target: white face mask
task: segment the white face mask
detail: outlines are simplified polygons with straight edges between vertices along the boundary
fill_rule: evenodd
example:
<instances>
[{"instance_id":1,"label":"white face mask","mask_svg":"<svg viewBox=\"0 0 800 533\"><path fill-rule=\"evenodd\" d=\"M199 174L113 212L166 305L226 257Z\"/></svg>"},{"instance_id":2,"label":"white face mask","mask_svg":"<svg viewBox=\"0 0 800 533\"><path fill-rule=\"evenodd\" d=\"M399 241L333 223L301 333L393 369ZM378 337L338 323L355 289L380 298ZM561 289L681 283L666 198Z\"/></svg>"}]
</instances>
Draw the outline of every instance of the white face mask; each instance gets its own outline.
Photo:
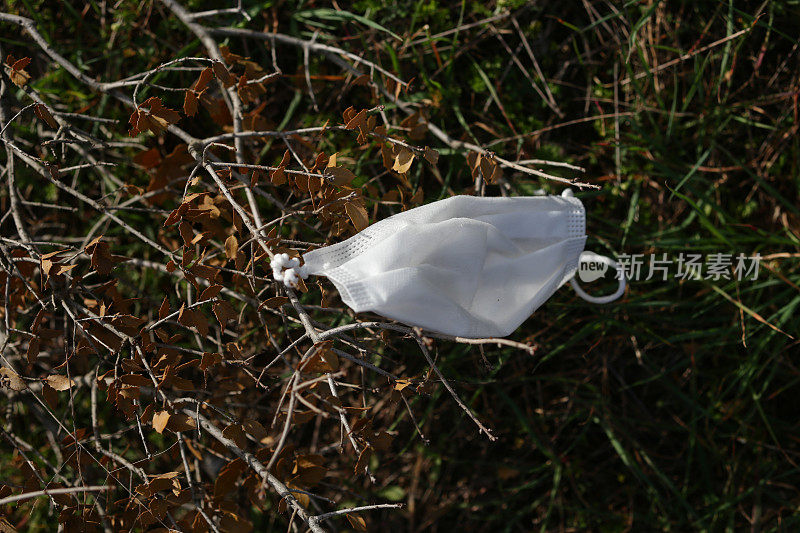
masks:
<instances>
[{"instance_id":1,"label":"white face mask","mask_svg":"<svg viewBox=\"0 0 800 533\"><path fill-rule=\"evenodd\" d=\"M376 223L343 242L306 253L303 267L280 254L272 261L276 278L291 285L297 276L319 275L328 277L337 288L344 302L356 312L371 311L413 326L458 337L502 337L510 334L569 279L584 299L598 303L610 302L623 294L625 283L622 275L617 293L604 297L591 297L578 287L574 276L581 260L598 261L618 269L617 264L608 258L587 252L582 256L585 240L585 212L582 203L567 190L563 196L497 197L456 196L402 212Z\"/></svg>"}]
</instances>

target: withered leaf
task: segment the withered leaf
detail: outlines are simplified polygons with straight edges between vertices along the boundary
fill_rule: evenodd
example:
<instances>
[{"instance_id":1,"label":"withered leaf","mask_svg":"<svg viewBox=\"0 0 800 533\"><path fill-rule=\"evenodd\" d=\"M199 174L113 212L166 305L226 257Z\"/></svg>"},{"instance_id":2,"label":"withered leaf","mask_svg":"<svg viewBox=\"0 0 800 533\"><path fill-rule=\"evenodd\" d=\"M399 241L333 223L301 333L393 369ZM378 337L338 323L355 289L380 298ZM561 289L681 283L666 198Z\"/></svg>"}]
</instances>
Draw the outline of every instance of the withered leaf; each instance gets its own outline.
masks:
<instances>
[{"instance_id":1,"label":"withered leaf","mask_svg":"<svg viewBox=\"0 0 800 533\"><path fill-rule=\"evenodd\" d=\"M180 115L175 111L164 106L159 97L151 97L140 104L130 117L129 121L131 125L130 136L135 136L148 129L152 132L157 135L164 131L170 124L174 124L180 120Z\"/></svg>"},{"instance_id":2,"label":"withered leaf","mask_svg":"<svg viewBox=\"0 0 800 533\"><path fill-rule=\"evenodd\" d=\"M136 374L128 374L120 377L121 382L129 385L140 386L153 386L152 380L144 375Z\"/></svg>"},{"instance_id":3,"label":"withered leaf","mask_svg":"<svg viewBox=\"0 0 800 533\"><path fill-rule=\"evenodd\" d=\"M316 345L316 350L301 366L301 371L312 373L316 372L323 373L328 373L337 371L339 367L339 360L337 355L331 350L332 346L332 341L324 341Z\"/></svg>"},{"instance_id":4,"label":"withered leaf","mask_svg":"<svg viewBox=\"0 0 800 533\"><path fill-rule=\"evenodd\" d=\"M393 170L401 174L407 173L410 168L414 158L414 153L406 147L400 147L395 157L392 169Z\"/></svg>"},{"instance_id":5,"label":"withered leaf","mask_svg":"<svg viewBox=\"0 0 800 533\"><path fill-rule=\"evenodd\" d=\"M496 166L494 162L489 159L485 157L481 159L480 165L481 173L484 179L489 180L492 174L494 169Z\"/></svg>"},{"instance_id":6,"label":"withered leaf","mask_svg":"<svg viewBox=\"0 0 800 533\"><path fill-rule=\"evenodd\" d=\"M429 147L425 147L424 158L432 165L436 165L438 161L439 156L439 152Z\"/></svg>"},{"instance_id":7,"label":"withered leaf","mask_svg":"<svg viewBox=\"0 0 800 533\"><path fill-rule=\"evenodd\" d=\"M15 61L14 61L12 56L9 55L6 63L10 63L11 69L10 73L9 73L11 81L18 86L21 87L29 81L31 77L29 73L24 70L32 60L28 56Z\"/></svg>"},{"instance_id":8,"label":"withered leaf","mask_svg":"<svg viewBox=\"0 0 800 533\"><path fill-rule=\"evenodd\" d=\"M161 411L153 415L152 424L156 432L162 434L167 425L169 421L171 416L168 411Z\"/></svg>"},{"instance_id":9,"label":"withered leaf","mask_svg":"<svg viewBox=\"0 0 800 533\"><path fill-rule=\"evenodd\" d=\"M213 77L213 72L211 67L206 67L200 74L198 78L191 87L191 90L199 93L203 91Z\"/></svg>"},{"instance_id":10,"label":"withered leaf","mask_svg":"<svg viewBox=\"0 0 800 533\"><path fill-rule=\"evenodd\" d=\"M241 424L231 424L225 428L222 432L223 436L231 440L240 448L245 448L247 442L245 433Z\"/></svg>"},{"instance_id":11,"label":"withered leaf","mask_svg":"<svg viewBox=\"0 0 800 533\"><path fill-rule=\"evenodd\" d=\"M366 209L361 205L351 202L347 202L345 205L345 211L355 227L357 231L361 231L369 225L369 218Z\"/></svg>"},{"instance_id":12,"label":"withered leaf","mask_svg":"<svg viewBox=\"0 0 800 533\"><path fill-rule=\"evenodd\" d=\"M42 394L44 398L47 403L52 409L56 409L58 404L58 395L56 391L50 386L45 381L42 388Z\"/></svg>"},{"instance_id":13,"label":"withered leaf","mask_svg":"<svg viewBox=\"0 0 800 533\"><path fill-rule=\"evenodd\" d=\"M481 154L480 154L476 152L469 152L467 155L467 161L470 168L473 169L478 165L479 165L481 157Z\"/></svg>"},{"instance_id":14,"label":"withered leaf","mask_svg":"<svg viewBox=\"0 0 800 533\"><path fill-rule=\"evenodd\" d=\"M238 251L235 258L235 266L237 270L243 270L248 261L248 259L244 252Z\"/></svg>"},{"instance_id":15,"label":"withered leaf","mask_svg":"<svg viewBox=\"0 0 800 533\"><path fill-rule=\"evenodd\" d=\"M164 319L169 314L170 308L168 297L165 297L159 309L159 319Z\"/></svg>"},{"instance_id":16,"label":"withered leaf","mask_svg":"<svg viewBox=\"0 0 800 533\"><path fill-rule=\"evenodd\" d=\"M494 169L490 177L487 178L490 183L498 183L502 178L502 171L500 165L495 165Z\"/></svg>"},{"instance_id":17,"label":"withered leaf","mask_svg":"<svg viewBox=\"0 0 800 533\"><path fill-rule=\"evenodd\" d=\"M213 353L205 352L202 357L199 368L204 371L216 364L220 363L222 360L222 355L218 353Z\"/></svg>"},{"instance_id":18,"label":"withered leaf","mask_svg":"<svg viewBox=\"0 0 800 533\"><path fill-rule=\"evenodd\" d=\"M167 428L173 431L178 432L189 431L196 428L195 420L187 415L183 414L172 414L169 419L167 426Z\"/></svg>"},{"instance_id":19,"label":"withered leaf","mask_svg":"<svg viewBox=\"0 0 800 533\"><path fill-rule=\"evenodd\" d=\"M11 64L11 69L17 71L22 70L29 65L31 61L31 57L24 57L17 60L13 60L13 56L9 55L8 60Z\"/></svg>"},{"instance_id":20,"label":"withered leaf","mask_svg":"<svg viewBox=\"0 0 800 533\"><path fill-rule=\"evenodd\" d=\"M284 167L279 167L270 173L270 180L275 186L285 184L287 180Z\"/></svg>"},{"instance_id":21,"label":"withered leaf","mask_svg":"<svg viewBox=\"0 0 800 533\"><path fill-rule=\"evenodd\" d=\"M295 186L298 190L306 192L310 191L309 190L309 177L302 175L296 175L294 179Z\"/></svg>"},{"instance_id":22,"label":"withered leaf","mask_svg":"<svg viewBox=\"0 0 800 533\"><path fill-rule=\"evenodd\" d=\"M19 375L8 367L0 367L0 385L8 388L13 391L19 392L26 388L26 384Z\"/></svg>"},{"instance_id":23,"label":"withered leaf","mask_svg":"<svg viewBox=\"0 0 800 533\"><path fill-rule=\"evenodd\" d=\"M350 514L346 514L346 516L351 525L358 531L367 531L366 521L361 516Z\"/></svg>"},{"instance_id":24,"label":"withered leaf","mask_svg":"<svg viewBox=\"0 0 800 533\"><path fill-rule=\"evenodd\" d=\"M33 364L37 360L40 349L40 340L38 337L34 337L30 340L26 355L28 363Z\"/></svg>"},{"instance_id":25,"label":"withered leaf","mask_svg":"<svg viewBox=\"0 0 800 533\"><path fill-rule=\"evenodd\" d=\"M147 169L155 168L158 167L162 160L159 149L154 147L139 153L134 158L135 163Z\"/></svg>"},{"instance_id":26,"label":"withered leaf","mask_svg":"<svg viewBox=\"0 0 800 533\"><path fill-rule=\"evenodd\" d=\"M194 314L195 322L195 326L200 335L204 337L208 335L209 329L208 322L204 314L199 311L195 311Z\"/></svg>"},{"instance_id":27,"label":"withered leaf","mask_svg":"<svg viewBox=\"0 0 800 533\"><path fill-rule=\"evenodd\" d=\"M226 88L231 86L236 83L236 79L230 72L224 64L218 61L214 61L212 65L213 71L217 78L223 83Z\"/></svg>"},{"instance_id":28,"label":"withered leaf","mask_svg":"<svg viewBox=\"0 0 800 533\"><path fill-rule=\"evenodd\" d=\"M339 167L328 167L325 171L326 175L332 178L332 183L339 186L346 185L353 181L357 177L351 171L345 168Z\"/></svg>"},{"instance_id":29,"label":"withered leaf","mask_svg":"<svg viewBox=\"0 0 800 533\"><path fill-rule=\"evenodd\" d=\"M264 427L258 422L254 420L245 420L242 424L244 431L256 439L260 441L268 436L268 434Z\"/></svg>"},{"instance_id":30,"label":"withered leaf","mask_svg":"<svg viewBox=\"0 0 800 533\"><path fill-rule=\"evenodd\" d=\"M406 388L412 385L412 381L405 379L399 379L395 382L394 389L394 390L399 391L401 391Z\"/></svg>"},{"instance_id":31,"label":"withered leaf","mask_svg":"<svg viewBox=\"0 0 800 533\"><path fill-rule=\"evenodd\" d=\"M358 127L364 127L366 123L366 110L361 110L349 119L346 124L345 129L355 129Z\"/></svg>"},{"instance_id":32,"label":"withered leaf","mask_svg":"<svg viewBox=\"0 0 800 533\"><path fill-rule=\"evenodd\" d=\"M36 104L34 108L34 112L37 117L47 123L50 127L54 129L58 129L59 125L58 124L50 112L47 107L42 104Z\"/></svg>"},{"instance_id":33,"label":"withered leaf","mask_svg":"<svg viewBox=\"0 0 800 533\"><path fill-rule=\"evenodd\" d=\"M185 114L190 117L194 116L197 112L198 108L198 99L196 93L190 90L185 91L185 96L183 108Z\"/></svg>"},{"instance_id":34,"label":"withered leaf","mask_svg":"<svg viewBox=\"0 0 800 533\"><path fill-rule=\"evenodd\" d=\"M363 473L367 466L372 453L372 449L367 445L361 452L358 459L353 472L357 475L360 473Z\"/></svg>"},{"instance_id":35,"label":"withered leaf","mask_svg":"<svg viewBox=\"0 0 800 533\"><path fill-rule=\"evenodd\" d=\"M291 154L289 150L285 150L284 155L283 153L282 159L279 165L280 167L284 167L285 168L287 166L291 159Z\"/></svg>"},{"instance_id":36,"label":"withered leaf","mask_svg":"<svg viewBox=\"0 0 800 533\"><path fill-rule=\"evenodd\" d=\"M259 308L265 307L271 309L279 308L290 300L286 297L274 297L263 301L259 306Z\"/></svg>"},{"instance_id":37,"label":"withered leaf","mask_svg":"<svg viewBox=\"0 0 800 533\"><path fill-rule=\"evenodd\" d=\"M393 146L389 143L385 143L381 145L381 152L382 156L383 164L386 169L390 170L394 167L395 154L396 156Z\"/></svg>"},{"instance_id":38,"label":"withered leaf","mask_svg":"<svg viewBox=\"0 0 800 533\"><path fill-rule=\"evenodd\" d=\"M201 301L210 299L218 296L222 289L222 285L216 284L208 287L201 293L199 298Z\"/></svg>"},{"instance_id":39,"label":"withered leaf","mask_svg":"<svg viewBox=\"0 0 800 533\"><path fill-rule=\"evenodd\" d=\"M384 451L388 450L392 442L393 438L392 436L384 431L381 431L374 436L369 439L370 443L376 450L380 451Z\"/></svg>"},{"instance_id":40,"label":"withered leaf","mask_svg":"<svg viewBox=\"0 0 800 533\"><path fill-rule=\"evenodd\" d=\"M235 486L236 482L244 470L244 465L242 459L237 459L230 462L221 469L214 484L214 498L219 500L232 491Z\"/></svg>"},{"instance_id":41,"label":"withered leaf","mask_svg":"<svg viewBox=\"0 0 800 533\"><path fill-rule=\"evenodd\" d=\"M226 257L230 260L235 259L239 245L236 236L232 234L226 239L225 244L225 249Z\"/></svg>"},{"instance_id":42,"label":"withered leaf","mask_svg":"<svg viewBox=\"0 0 800 533\"><path fill-rule=\"evenodd\" d=\"M244 103L247 103L255 101L259 95L265 93L266 91L264 87L261 83L252 83L248 82L246 77L243 74L239 79L237 86L237 92Z\"/></svg>"},{"instance_id":43,"label":"withered leaf","mask_svg":"<svg viewBox=\"0 0 800 533\"><path fill-rule=\"evenodd\" d=\"M196 390L196 388L191 380L190 380L177 376L172 377L172 381L171 385L175 388L180 390L189 391Z\"/></svg>"},{"instance_id":44,"label":"withered leaf","mask_svg":"<svg viewBox=\"0 0 800 533\"><path fill-rule=\"evenodd\" d=\"M222 327L226 325L228 320L232 320L236 318L236 313L231 304L226 301L218 301L213 304L213 311L219 322Z\"/></svg>"},{"instance_id":45,"label":"withered leaf","mask_svg":"<svg viewBox=\"0 0 800 533\"><path fill-rule=\"evenodd\" d=\"M70 389L74 385L74 381L64 375L53 374L47 377L46 381L54 390L59 391L64 391Z\"/></svg>"},{"instance_id":46,"label":"withered leaf","mask_svg":"<svg viewBox=\"0 0 800 533\"><path fill-rule=\"evenodd\" d=\"M191 224L184 219L179 225L179 231L186 247L190 244L194 237L194 233Z\"/></svg>"},{"instance_id":47,"label":"withered leaf","mask_svg":"<svg viewBox=\"0 0 800 533\"><path fill-rule=\"evenodd\" d=\"M419 187L409 201L411 205L420 205L423 201L424 196L423 195L423 188Z\"/></svg>"}]
</instances>

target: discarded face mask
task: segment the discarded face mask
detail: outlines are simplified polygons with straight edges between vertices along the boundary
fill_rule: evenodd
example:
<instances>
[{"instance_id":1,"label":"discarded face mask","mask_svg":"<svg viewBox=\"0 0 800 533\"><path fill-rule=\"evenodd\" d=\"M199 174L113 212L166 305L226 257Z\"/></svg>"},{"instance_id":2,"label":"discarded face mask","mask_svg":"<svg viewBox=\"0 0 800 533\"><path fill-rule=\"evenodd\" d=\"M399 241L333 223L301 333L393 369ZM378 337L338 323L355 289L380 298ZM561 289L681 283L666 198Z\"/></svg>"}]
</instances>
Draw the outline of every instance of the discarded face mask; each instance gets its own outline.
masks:
<instances>
[{"instance_id":1,"label":"discarded face mask","mask_svg":"<svg viewBox=\"0 0 800 533\"><path fill-rule=\"evenodd\" d=\"M588 252L582 253L586 239L584 206L566 189L561 196L495 197L456 196L405 211L373 224L345 241L305 253L303 266L283 254L276 255L272 262L275 278L293 287L298 276L316 275L328 277L337 288L344 302L356 312L370 311L401 322L428 330L458 337L502 337L512 333L561 286L569 280L580 297L595 303L606 303L615 300L625 291L625 280L617 264L609 258ZM610 296L592 297L582 290L574 278L580 262L598 262L618 269L619 289Z\"/></svg>"}]
</instances>

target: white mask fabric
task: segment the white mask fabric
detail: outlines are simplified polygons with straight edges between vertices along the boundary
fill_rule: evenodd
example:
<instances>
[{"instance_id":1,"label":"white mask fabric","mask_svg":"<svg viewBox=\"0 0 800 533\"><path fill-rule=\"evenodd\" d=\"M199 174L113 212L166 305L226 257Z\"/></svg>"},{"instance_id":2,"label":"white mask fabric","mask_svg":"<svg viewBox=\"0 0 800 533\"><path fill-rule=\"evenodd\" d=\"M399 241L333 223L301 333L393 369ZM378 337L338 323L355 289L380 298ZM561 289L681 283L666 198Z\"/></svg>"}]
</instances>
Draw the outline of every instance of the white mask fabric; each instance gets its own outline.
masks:
<instances>
[{"instance_id":1,"label":"white mask fabric","mask_svg":"<svg viewBox=\"0 0 800 533\"><path fill-rule=\"evenodd\" d=\"M561 286L569 280L580 296L595 303L606 303L619 297L625 289L624 276L618 274L619 288L613 295L598 297L588 296L574 279L580 260L598 260L620 271L618 265L609 258L583 251L586 239L584 205L567 189L561 196L497 197L455 196L402 212L375 223L342 242L307 252L302 266L284 254L275 255L272 266L276 279L293 286L296 276L325 276L335 285L343 301L357 313L370 311L406 324L451 336L471 338L507 336L515 330Z\"/></svg>"}]
</instances>

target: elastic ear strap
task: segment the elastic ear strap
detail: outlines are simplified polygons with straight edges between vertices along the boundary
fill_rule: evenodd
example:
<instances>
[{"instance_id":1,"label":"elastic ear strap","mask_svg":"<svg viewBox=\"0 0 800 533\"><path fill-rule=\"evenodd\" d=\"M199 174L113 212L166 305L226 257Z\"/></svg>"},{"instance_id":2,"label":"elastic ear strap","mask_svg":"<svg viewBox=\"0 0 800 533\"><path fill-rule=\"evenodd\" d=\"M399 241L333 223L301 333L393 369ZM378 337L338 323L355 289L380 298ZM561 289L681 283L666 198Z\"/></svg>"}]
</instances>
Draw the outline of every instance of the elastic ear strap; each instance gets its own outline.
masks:
<instances>
[{"instance_id":1,"label":"elastic ear strap","mask_svg":"<svg viewBox=\"0 0 800 533\"><path fill-rule=\"evenodd\" d=\"M590 255L582 255L579 261L581 263L591 260L599 261L613 268L617 271L619 284L617 290L613 294L604 296L592 296L585 292L580 286L575 276L570 279L570 283L577 294L583 299L591 303L604 304L617 300L624 293L626 286L626 281L624 272L621 268L618 263L609 257L597 254Z\"/></svg>"}]
</instances>

